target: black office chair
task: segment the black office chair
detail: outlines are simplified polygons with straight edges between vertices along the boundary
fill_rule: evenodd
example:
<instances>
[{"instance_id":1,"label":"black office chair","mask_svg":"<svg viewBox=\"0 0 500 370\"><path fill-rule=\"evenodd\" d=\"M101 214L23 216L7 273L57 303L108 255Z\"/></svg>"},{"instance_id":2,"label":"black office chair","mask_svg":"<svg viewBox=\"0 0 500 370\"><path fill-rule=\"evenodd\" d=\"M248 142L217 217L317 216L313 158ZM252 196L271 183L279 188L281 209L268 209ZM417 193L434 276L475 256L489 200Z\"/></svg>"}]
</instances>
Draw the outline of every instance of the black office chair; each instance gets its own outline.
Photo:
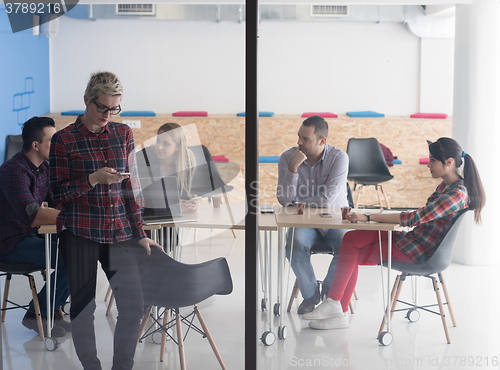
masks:
<instances>
[{"instance_id":1,"label":"black office chair","mask_svg":"<svg viewBox=\"0 0 500 370\"><path fill-rule=\"evenodd\" d=\"M14 309L23 309L28 311L29 304L23 305L13 302L8 299L11 279L13 275L22 275L28 278L30 288L34 304L36 318L38 327L38 331L41 339L43 342L45 340L41 315L38 301L37 290L34 277L31 275L35 272L40 271L45 279L45 269L40 266L29 264L6 264L0 261L0 272L0 276L6 276L2 306L1 311L1 321L5 322L6 311ZM7 307L9 303L12 307Z\"/></svg>"},{"instance_id":2,"label":"black office chair","mask_svg":"<svg viewBox=\"0 0 500 370\"><path fill-rule=\"evenodd\" d=\"M358 191L356 199L355 208L358 208L360 199L364 186L375 186L377 193L380 207L383 208L380 196L380 191L382 192L388 209L390 209L390 204L385 192L381 183L391 180L393 177L390 173L383 153L379 143L376 138L368 138L362 139L352 138L348 140L347 152L349 159L349 163L348 180L354 182L354 192L358 186Z\"/></svg>"},{"instance_id":3,"label":"black office chair","mask_svg":"<svg viewBox=\"0 0 500 370\"><path fill-rule=\"evenodd\" d=\"M227 193L235 188L234 187L225 183L221 176L210 152L207 147L203 145L189 147L192 151L195 157L196 163L196 169L193 175L191 190L191 194L195 194L203 197L207 197L210 203L213 196L223 194L225 203L229 204ZM239 165L234 164L238 169L238 171L234 171L234 178L239 172ZM231 229L234 237L236 238L235 230ZM196 240L196 231L195 233L195 242Z\"/></svg>"},{"instance_id":4,"label":"black office chair","mask_svg":"<svg viewBox=\"0 0 500 370\"><path fill-rule=\"evenodd\" d=\"M183 345L184 339L182 333L181 322L188 326L188 332L192 329L207 338L222 369L226 369L215 343L199 310L197 304L214 295L226 295L232 293L233 285L228 265L225 258L219 258L198 264L187 264L176 261L167 255L155 249L152 250L151 256L147 256L144 252L138 248L136 253L141 279L145 304L158 307L164 307L162 324L152 314L153 324L143 333L148 321L149 309L144 316L141 327L139 342L145 338L158 332L162 333L160 361L163 361L167 336L178 344L181 369L186 369ZM181 315L178 308L194 306L193 311L187 316ZM168 333L175 325L177 330L177 341ZM198 318L202 328L197 327L193 324L194 316ZM169 320L169 309L175 315L175 319ZM159 328L155 329L155 324L159 324Z\"/></svg>"},{"instance_id":5,"label":"black office chair","mask_svg":"<svg viewBox=\"0 0 500 370\"><path fill-rule=\"evenodd\" d=\"M322 244L317 245L313 245L311 248L311 255L316 254L329 254L333 256L334 254L331 248ZM297 278L296 279L294 284L286 312L290 312L294 301L299 295L300 291ZM349 183L346 183L347 191L347 198L349 207L354 208L352 194L351 189ZM349 306L351 313L354 313L353 305L349 302ZM357 301L358 298L356 290L354 290L354 296ZM325 295L327 294L322 292L322 300L326 298Z\"/></svg>"},{"instance_id":6,"label":"black office chair","mask_svg":"<svg viewBox=\"0 0 500 370\"><path fill-rule=\"evenodd\" d=\"M458 216L456 216L451 227L437 247L433 255L425 263L419 264L410 264L393 261L391 264L392 269L402 272L396 277L391 296L391 312L390 319L392 322L393 313L399 311L407 311L406 318L411 322L416 322L420 317L419 309L425 311L441 316L443 326L446 338L448 344L451 343L444 310L444 305L447 305L454 328L456 323L449 298L448 291L442 273L451 263L454 244L460 224L461 224L468 209L459 212ZM431 279L437 300L437 304L423 306L417 305L417 302L411 303L399 300L400 295L403 283L408 276L421 276ZM381 337L386 321L385 314L378 335L379 341L383 344L384 339ZM395 310L398 302L411 307L409 308ZM441 284L445 298L445 303L442 302L438 280ZM428 309L429 308L439 306L439 313ZM386 262L383 266L387 266ZM430 276L436 274L437 276Z\"/></svg>"},{"instance_id":7,"label":"black office chair","mask_svg":"<svg viewBox=\"0 0 500 370\"><path fill-rule=\"evenodd\" d=\"M200 196L211 198L212 196L217 195L224 194L232 190L235 187L228 185L223 181L211 154L207 147L203 145L193 146L189 147L195 156L196 164L196 169L193 176L191 189L191 193Z\"/></svg>"},{"instance_id":8,"label":"black office chair","mask_svg":"<svg viewBox=\"0 0 500 370\"><path fill-rule=\"evenodd\" d=\"M5 162L11 158L17 153L22 150L23 143L22 139L22 135L7 135L6 138L5 151L4 162Z\"/></svg>"}]
</instances>

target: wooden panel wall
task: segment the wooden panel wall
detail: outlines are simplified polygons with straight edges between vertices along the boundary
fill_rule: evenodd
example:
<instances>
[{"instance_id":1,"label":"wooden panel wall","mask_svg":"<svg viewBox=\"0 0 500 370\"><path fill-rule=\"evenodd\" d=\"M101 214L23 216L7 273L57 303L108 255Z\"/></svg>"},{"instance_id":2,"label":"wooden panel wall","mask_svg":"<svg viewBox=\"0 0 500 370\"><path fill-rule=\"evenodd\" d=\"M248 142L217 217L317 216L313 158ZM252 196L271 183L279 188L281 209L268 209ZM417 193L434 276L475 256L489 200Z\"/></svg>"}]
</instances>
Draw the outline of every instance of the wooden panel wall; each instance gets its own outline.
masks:
<instances>
[{"instance_id":1,"label":"wooden panel wall","mask_svg":"<svg viewBox=\"0 0 500 370\"><path fill-rule=\"evenodd\" d=\"M404 163L389 168L395 178L384 185L392 207L419 207L424 205L427 198L437 186L438 181L431 178L427 166L419 164L419 158L428 157L427 140L433 141L443 136L451 136L452 120L413 119L406 117L362 118L352 118L340 115L338 119L327 119L329 126L329 137L327 142L346 151L348 139L352 137L361 138L374 137L389 148ZM115 117L113 121L120 122L127 120L141 120L141 129L133 129L135 140L137 146L155 137L157 129L164 123L175 122L186 127L187 140L192 144L199 142L208 147L213 155L223 155L241 167L241 173L230 182L236 188L228 194L231 202L240 203L244 201L244 162L245 152L244 128L245 122L244 118L230 115L211 115L207 117L173 117L169 115L158 115L154 117ZM260 117L259 122L259 155L279 155L289 148L296 145L298 128L304 119L295 115L282 115L271 117ZM260 164L259 171L261 202L278 204L275 196L277 180L277 164ZM58 130L75 121L75 117L51 114L55 121ZM375 204L377 199L374 187L369 187L361 199L363 204ZM222 163L218 165L223 177L234 177L234 166Z\"/></svg>"}]
</instances>

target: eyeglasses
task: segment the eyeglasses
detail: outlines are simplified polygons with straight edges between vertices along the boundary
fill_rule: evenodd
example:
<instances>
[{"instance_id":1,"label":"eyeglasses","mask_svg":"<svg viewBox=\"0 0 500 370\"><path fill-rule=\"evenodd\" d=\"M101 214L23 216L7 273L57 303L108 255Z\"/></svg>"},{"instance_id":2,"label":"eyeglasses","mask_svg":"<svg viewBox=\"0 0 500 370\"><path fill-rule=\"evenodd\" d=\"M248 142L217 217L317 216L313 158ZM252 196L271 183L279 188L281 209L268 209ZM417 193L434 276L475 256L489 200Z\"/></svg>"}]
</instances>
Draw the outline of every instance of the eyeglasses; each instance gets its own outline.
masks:
<instances>
[{"instance_id":1,"label":"eyeglasses","mask_svg":"<svg viewBox=\"0 0 500 370\"><path fill-rule=\"evenodd\" d=\"M91 102L95 104L97 109L97 112L102 113L106 113L109 111L111 115L115 115L121 112L121 106L119 105L118 107L110 108L107 107L103 105L97 104L93 98L91 101Z\"/></svg>"}]
</instances>

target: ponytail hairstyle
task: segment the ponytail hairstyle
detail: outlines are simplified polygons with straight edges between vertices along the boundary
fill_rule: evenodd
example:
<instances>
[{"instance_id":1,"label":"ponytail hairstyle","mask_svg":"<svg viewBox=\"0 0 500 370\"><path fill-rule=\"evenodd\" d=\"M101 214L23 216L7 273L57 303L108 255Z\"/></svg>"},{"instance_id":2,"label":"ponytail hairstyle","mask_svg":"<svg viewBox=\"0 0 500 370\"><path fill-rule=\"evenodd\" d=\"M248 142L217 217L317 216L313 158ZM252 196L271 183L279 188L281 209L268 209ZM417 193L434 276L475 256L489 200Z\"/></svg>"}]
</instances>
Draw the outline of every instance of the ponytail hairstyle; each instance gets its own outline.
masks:
<instances>
[{"instance_id":1,"label":"ponytail hairstyle","mask_svg":"<svg viewBox=\"0 0 500 370\"><path fill-rule=\"evenodd\" d=\"M477 225L481 223L481 211L485 204L486 199L484 189L476 166L474 161L470 155L465 153L457 142L453 139L445 137L441 137L435 143L429 143L429 150L431 154L435 159L441 161L444 165L447 158L453 158L457 169L464 164L463 180L468 192L469 200L469 208L474 210L474 219Z\"/></svg>"},{"instance_id":2,"label":"ponytail hairstyle","mask_svg":"<svg viewBox=\"0 0 500 370\"><path fill-rule=\"evenodd\" d=\"M179 150L174 161L176 171L177 181L179 185L179 190L181 195L185 191L187 195L190 195L192 182L192 178L194 173L196 164L193 152L187 147L187 141L181 126L176 123L165 123L157 130L157 135L168 132L172 139L179 148Z\"/></svg>"}]
</instances>

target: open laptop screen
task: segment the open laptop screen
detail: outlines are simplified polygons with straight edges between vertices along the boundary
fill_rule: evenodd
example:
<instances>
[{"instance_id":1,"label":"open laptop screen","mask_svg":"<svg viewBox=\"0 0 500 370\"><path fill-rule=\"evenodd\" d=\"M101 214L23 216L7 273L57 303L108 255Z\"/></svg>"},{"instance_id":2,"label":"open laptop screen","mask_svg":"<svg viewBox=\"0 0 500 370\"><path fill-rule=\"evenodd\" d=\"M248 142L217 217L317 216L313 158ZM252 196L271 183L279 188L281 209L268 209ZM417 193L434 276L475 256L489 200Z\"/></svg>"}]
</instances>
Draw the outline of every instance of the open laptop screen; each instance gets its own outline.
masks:
<instances>
[{"instance_id":1,"label":"open laptop screen","mask_svg":"<svg viewBox=\"0 0 500 370\"><path fill-rule=\"evenodd\" d=\"M181 215L181 210L177 179L176 177L170 176L160 179L143 188L144 206L144 211L143 216L145 217L154 215L155 216L163 215L168 216Z\"/></svg>"}]
</instances>

